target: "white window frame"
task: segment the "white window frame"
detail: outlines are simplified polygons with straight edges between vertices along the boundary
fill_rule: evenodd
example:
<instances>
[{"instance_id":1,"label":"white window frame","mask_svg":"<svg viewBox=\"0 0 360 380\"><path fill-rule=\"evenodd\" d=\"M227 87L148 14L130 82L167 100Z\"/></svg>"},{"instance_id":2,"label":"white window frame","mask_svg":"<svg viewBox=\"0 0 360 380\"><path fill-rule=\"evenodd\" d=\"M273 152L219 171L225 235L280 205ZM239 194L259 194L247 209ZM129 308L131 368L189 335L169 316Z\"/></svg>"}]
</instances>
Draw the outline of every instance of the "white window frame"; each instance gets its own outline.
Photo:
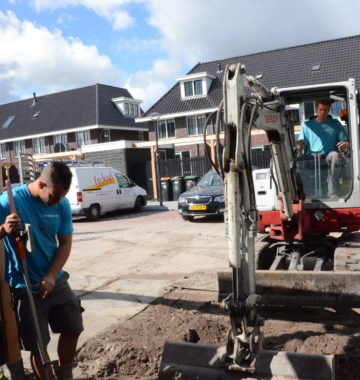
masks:
<instances>
[{"instance_id":1,"label":"white window frame","mask_svg":"<svg viewBox=\"0 0 360 380\"><path fill-rule=\"evenodd\" d=\"M139 105L134 103L129 102L125 102L124 105L124 116L129 117L138 117L140 114L139 109Z\"/></svg>"},{"instance_id":2,"label":"white window frame","mask_svg":"<svg viewBox=\"0 0 360 380\"><path fill-rule=\"evenodd\" d=\"M159 140L162 139L176 138L176 128L175 119L168 119L166 120L159 120L158 123L157 128L158 126L158 134ZM170 123L173 123L174 127L174 134L173 136L169 136L169 127ZM165 123L165 137L160 135L161 128L161 124L162 124Z\"/></svg>"},{"instance_id":3,"label":"white window frame","mask_svg":"<svg viewBox=\"0 0 360 380\"><path fill-rule=\"evenodd\" d=\"M69 150L68 149L68 138L67 134L62 134L60 135L54 135L54 151L57 144L61 144L65 147L65 151Z\"/></svg>"},{"instance_id":4,"label":"white window frame","mask_svg":"<svg viewBox=\"0 0 360 380\"><path fill-rule=\"evenodd\" d=\"M4 160L8 158L9 150L7 144L0 144L0 157L3 161Z\"/></svg>"},{"instance_id":5,"label":"white window frame","mask_svg":"<svg viewBox=\"0 0 360 380\"><path fill-rule=\"evenodd\" d=\"M189 150L185 150L183 151L175 152L175 156L181 159L181 161L184 157L183 156L184 153L188 153L189 155L188 159L189 158L191 158L191 151Z\"/></svg>"},{"instance_id":6,"label":"white window frame","mask_svg":"<svg viewBox=\"0 0 360 380\"><path fill-rule=\"evenodd\" d=\"M25 141L23 140L19 140L21 141L15 141L14 144L14 157L17 158L19 157L19 152L21 153L25 153Z\"/></svg>"},{"instance_id":7,"label":"white window frame","mask_svg":"<svg viewBox=\"0 0 360 380\"><path fill-rule=\"evenodd\" d=\"M39 137L41 138L36 138L32 140L32 148L33 154L45 154L46 152L46 142L44 137Z\"/></svg>"},{"instance_id":8,"label":"white window frame","mask_svg":"<svg viewBox=\"0 0 360 380\"><path fill-rule=\"evenodd\" d=\"M91 143L91 138L90 131L88 130L84 131L82 131L76 132L76 140L77 148L80 148L85 145L90 145Z\"/></svg>"},{"instance_id":9,"label":"white window frame","mask_svg":"<svg viewBox=\"0 0 360 380\"><path fill-rule=\"evenodd\" d=\"M206 116L204 115L196 115L192 116L188 116L186 119L188 136L194 136L201 135L203 134L203 130L202 132L199 132L199 118L204 118L204 123L203 128L205 128L206 118ZM190 133L189 126L189 119L194 119L195 121L195 125L196 133Z\"/></svg>"}]
</instances>

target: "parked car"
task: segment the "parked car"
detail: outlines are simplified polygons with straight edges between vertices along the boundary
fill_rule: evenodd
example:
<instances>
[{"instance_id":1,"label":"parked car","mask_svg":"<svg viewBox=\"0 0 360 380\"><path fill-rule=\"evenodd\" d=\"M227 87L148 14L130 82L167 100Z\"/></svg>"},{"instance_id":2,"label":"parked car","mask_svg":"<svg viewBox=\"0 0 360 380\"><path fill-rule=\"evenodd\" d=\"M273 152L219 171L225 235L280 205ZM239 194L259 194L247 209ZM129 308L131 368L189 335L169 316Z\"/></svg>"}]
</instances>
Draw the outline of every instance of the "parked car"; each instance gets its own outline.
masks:
<instances>
[{"instance_id":1,"label":"parked car","mask_svg":"<svg viewBox=\"0 0 360 380\"><path fill-rule=\"evenodd\" d=\"M75 166L70 168L73 175L70 189L67 195L71 206L72 215L83 215L87 216L88 220L95 220L105 213L122 209L128 209L132 208L138 210L147 203L147 194L145 190L138 186L129 178L114 168L108 167L93 167Z\"/></svg>"},{"instance_id":2,"label":"parked car","mask_svg":"<svg viewBox=\"0 0 360 380\"><path fill-rule=\"evenodd\" d=\"M203 176L202 176L195 186L180 195L178 202L178 210L184 220L191 220L196 216L201 216L222 215L225 210L225 205L223 183L221 177L214 171L210 171Z\"/></svg>"}]
</instances>

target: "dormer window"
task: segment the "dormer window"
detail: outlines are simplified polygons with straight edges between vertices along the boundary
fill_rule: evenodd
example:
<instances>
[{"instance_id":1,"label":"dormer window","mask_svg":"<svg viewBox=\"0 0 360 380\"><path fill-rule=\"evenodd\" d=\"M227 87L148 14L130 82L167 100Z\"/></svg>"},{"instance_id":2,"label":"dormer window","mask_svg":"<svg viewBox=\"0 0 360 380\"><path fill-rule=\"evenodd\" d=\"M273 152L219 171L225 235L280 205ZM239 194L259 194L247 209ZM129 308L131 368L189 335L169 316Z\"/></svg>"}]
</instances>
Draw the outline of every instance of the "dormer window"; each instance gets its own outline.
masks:
<instances>
[{"instance_id":1,"label":"dormer window","mask_svg":"<svg viewBox=\"0 0 360 380\"><path fill-rule=\"evenodd\" d=\"M198 73L191 74L184 76L176 78L180 83L181 98L186 99L198 97L205 96L207 95L212 82L215 77L205 72Z\"/></svg>"},{"instance_id":2,"label":"dormer window","mask_svg":"<svg viewBox=\"0 0 360 380\"><path fill-rule=\"evenodd\" d=\"M184 82L184 84L185 96L187 97L197 95L203 95L203 91L202 80L194 80L196 81L192 81Z\"/></svg>"},{"instance_id":3,"label":"dormer window","mask_svg":"<svg viewBox=\"0 0 360 380\"><path fill-rule=\"evenodd\" d=\"M112 100L115 104L116 106L125 117L133 118L142 116L141 115L140 105L142 102L142 100L135 99L126 97L121 97L117 98L113 98Z\"/></svg>"}]
</instances>

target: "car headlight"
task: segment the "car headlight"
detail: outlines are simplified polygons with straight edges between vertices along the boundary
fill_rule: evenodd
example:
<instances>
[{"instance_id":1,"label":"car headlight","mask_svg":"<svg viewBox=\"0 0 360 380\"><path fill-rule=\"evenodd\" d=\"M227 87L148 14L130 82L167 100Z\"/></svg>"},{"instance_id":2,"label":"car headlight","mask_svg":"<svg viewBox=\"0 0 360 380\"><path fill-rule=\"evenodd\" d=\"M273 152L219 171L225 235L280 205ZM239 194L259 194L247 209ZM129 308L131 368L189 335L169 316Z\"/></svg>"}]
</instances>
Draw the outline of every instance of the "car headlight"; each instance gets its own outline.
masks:
<instances>
[{"instance_id":1,"label":"car headlight","mask_svg":"<svg viewBox=\"0 0 360 380\"><path fill-rule=\"evenodd\" d=\"M225 201L225 199L223 195L221 196L216 196L214 199L214 201L221 203L224 203Z\"/></svg>"},{"instance_id":2,"label":"car headlight","mask_svg":"<svg viewBox=\"0 0 360 380\"><path fill-rule=\"evenodd\" d=\"M186 197L182 195L181 194L178 200L178 204L179 203L183 204L186 203Z\"/></svg>"}]
</instances>

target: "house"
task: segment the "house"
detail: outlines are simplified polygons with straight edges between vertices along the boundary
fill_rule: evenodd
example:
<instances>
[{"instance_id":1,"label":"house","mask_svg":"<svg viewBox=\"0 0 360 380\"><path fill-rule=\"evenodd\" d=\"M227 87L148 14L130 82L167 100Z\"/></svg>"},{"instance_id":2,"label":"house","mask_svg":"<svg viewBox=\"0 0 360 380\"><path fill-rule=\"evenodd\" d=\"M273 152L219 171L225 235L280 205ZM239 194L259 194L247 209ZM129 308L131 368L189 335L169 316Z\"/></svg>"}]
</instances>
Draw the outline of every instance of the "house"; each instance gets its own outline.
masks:
<instances>
[{"instance_id":1,"label":"house","mask_svg":"<svg viewBox=\"0 0 360 380\"><path fill-rule=\"evenodd\" d=\"M0 105L0 156L2 165L6 167L16 164L19 152L28 154L55 158L76 156L83 157L79 150L86 146L102 143L109 143L114 148L113 142L119 142L123 140L143 141L148 139L148 127L144 124L134 122L134 118L141 116L142 111L140 107L141 100L134 99L126 89L100 84L89 86L42 96L34 94L32 98Z\"/></svg>"},{"instance_id":2,"label":"house","mask_svg":"<svg viewBox=\"0 0 360 380\"><path fill-rule=\"evenodd\" d=\"M238 63L245 64L247 70L247 74L255 76L263 82L268 88L277 87L287 87L339 81L355 78L355 83L360 83L360 36L348 37L246 55L197 64L185 75L176 78L177 83L165 94L141 117L135 120L141 123L147 123L149 127L149 141L155 141L155 127L157 122L159 137L159 150L164 146L173 147L176 156L182 158L204 156L204 146L202 136L207 119L207 134L214 134L215 115L210 115L217 110L222 99L222 85L224 70L226 65ZM300 115L302 121L315 113L314 102L310 101L300 105ZM266 134L258 130L252 134L252 146L262 148L267 144ZM343 102L334 102L331 113L337 115L344 106ZM214 136L210 136L208 141L212 149Z\"/></svg>"}]
</instances>

